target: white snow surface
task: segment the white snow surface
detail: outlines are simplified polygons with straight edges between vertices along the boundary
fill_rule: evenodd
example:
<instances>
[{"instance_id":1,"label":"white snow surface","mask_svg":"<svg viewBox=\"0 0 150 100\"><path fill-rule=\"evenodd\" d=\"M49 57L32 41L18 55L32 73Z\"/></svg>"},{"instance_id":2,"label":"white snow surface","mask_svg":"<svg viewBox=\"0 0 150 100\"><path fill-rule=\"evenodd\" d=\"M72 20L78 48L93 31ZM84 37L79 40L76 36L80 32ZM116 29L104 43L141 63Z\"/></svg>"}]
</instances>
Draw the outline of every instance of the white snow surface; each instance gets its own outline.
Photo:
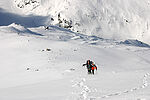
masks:
<instances>
[{"instance_id":1,"label":"white snow surface","mask_svg":"<svg viewBox=\"0 0 150 100\"><path fill-rule=\"evenodd\" d=\"M24 3L23 1L37 1L37 3L31 3L27 5L22 8L16 9L25 14L27 15L32 14L40 16L47 16L47 17L46 21L42 24L48 25L52 25L50 24L57 25L58 23L58 15L59 13L62 20L64 19L68 21L70 20L72 21L73 31L77 31L84 34L89 35L94 35L105 38L122 39L136 39L149 43L150 37L149 33L150 31L150 27L149 29L150 23L150 18L149 20L150 14L149 15L150 9L150 1L148 0L112 0L114 1L106 0L14 0L14 6L17 6L17 4ZM51 21L51 18L54 18L54 21Z\"/></svg>"},{"instance_id":2,"label":"white snow surface","mask_svg":"<svg viewBox=\"0 0 150 100\"><path fill-rule=\"evenodd\" d=\"M150 100L150 55L150 46L138 40L145 41L147 44L149 37L148 33L149 31L149 1L145 0L140 1L138 0L115 0L113 1L107 0L33 0L0 0L0 100ZM73 21L74 32L66 29L58 27L58 22L57 17L60 12L61 18ZM82 66L89 59L95 62L98 68L94 75L87 74L87 68ZM50 26L46 30L44 26ZM81 24L77 27L75 23ZM127 41L119 42L123 39ZM21 7L23 8L18 8L17 4ZM54 21L49 19L54 18ZM80 33L75 32L75 31L79 31Z\"/></svg>"}]
</instances>

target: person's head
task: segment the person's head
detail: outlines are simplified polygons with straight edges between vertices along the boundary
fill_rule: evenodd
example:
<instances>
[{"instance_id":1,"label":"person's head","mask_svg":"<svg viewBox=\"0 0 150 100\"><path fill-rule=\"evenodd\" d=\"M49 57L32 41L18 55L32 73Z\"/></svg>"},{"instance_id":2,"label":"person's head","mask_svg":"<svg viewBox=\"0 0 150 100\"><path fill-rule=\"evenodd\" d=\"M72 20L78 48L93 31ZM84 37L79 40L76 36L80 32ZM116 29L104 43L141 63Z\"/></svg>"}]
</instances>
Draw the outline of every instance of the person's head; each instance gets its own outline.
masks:
<instances>
[{"instance_id":1,"label":"person's head","mask_svg":"<svg viewBox=\"0 0 150 100\"><path fill-rule=\"evenodd\" d=\"M90 62L90 60L87 60L88 65Z\"/></svg>"}]
</instances>

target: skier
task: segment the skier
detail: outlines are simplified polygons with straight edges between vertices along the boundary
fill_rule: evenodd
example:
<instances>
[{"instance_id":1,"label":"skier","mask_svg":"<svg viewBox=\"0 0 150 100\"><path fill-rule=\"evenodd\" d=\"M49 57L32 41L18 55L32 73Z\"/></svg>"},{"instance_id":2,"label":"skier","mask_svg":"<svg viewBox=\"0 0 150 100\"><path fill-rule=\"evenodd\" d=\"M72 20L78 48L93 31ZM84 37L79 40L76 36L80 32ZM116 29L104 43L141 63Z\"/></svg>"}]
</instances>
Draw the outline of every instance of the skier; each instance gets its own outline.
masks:
<instances>
[{"instance_id":1,"label":"skier","mask_svg":"<svg viewBox=\"0 0 150 100\"><path fill-rule=\"evenodd\" d=\"M92 62L93 61L87 60L86 64L83 64L84 67L86 65L87 66L88 74L92 74L90 73L94 74L94 69L98 70L97 69L96 65Z\"/></svg>"}]
</instances>

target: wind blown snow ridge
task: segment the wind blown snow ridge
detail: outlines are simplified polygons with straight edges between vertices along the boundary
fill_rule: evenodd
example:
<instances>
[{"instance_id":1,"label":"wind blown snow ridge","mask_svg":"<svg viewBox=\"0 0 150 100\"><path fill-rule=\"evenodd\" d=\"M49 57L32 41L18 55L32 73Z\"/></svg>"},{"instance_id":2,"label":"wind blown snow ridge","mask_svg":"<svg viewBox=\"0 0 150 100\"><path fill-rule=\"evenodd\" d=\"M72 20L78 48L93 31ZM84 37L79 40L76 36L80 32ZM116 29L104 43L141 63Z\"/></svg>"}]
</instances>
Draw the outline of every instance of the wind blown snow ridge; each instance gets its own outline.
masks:
<instances>
[{"instance_id":1,"label":"wind blown snow ridge","mask_svg":"<svg viewBox=\"0 0 150 100\"><path fill-rule=\"evenodd\" d=\"M144 47L150 48L150 45L149 45L138 40L129 39L127 40L123 41L125 42L120 42L120 44L128 45L131 46Z\"/></svg>"},{"instance_id":2,"label":"wind blown snow ridge","mask_svg":"<svg viewBox=\"0 0 150 100\"><path fill-rule=\"evenodd\" d=\"M23 26L13 23L11 25L7 26L1 26L0 28L1 30L0 31L6 33L17 33L19 35L30 35L28 34L32 35L35 35L42 36L44 35L34 32L33 32L27 28L26 28Z\"/></svg>"}]
</instances>

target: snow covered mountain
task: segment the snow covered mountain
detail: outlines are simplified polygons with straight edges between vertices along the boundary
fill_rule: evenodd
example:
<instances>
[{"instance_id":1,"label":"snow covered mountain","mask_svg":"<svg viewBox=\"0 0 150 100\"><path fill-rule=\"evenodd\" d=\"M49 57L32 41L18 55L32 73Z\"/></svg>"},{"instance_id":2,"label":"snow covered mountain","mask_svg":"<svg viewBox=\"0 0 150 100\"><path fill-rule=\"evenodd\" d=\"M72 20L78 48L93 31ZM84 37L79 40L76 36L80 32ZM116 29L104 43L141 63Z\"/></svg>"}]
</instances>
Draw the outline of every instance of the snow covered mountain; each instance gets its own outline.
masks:
<instances>
[{"instance_id":1,"label":"snow covered mountain","mask_svg":"<svg viewBox=\"0 0 150 100\"><path fill-rule=\"evenodd\" d=\"M114 1L106 0L55 0L14 0L14 5L19 8L19 10L25 14L35 14L41 16L46 16L48 17L44 23L44 25L54 25L61 24L62 27L68 26L68 22L72 27L71 30L85 34L90 35L95 35L103 38L124 39L136 39L149 43L149 37L150 28L149 30L150 21L149 16L150 18L150 1L148 0L113 0ZM59 16L60 18L57 17Z\"/></svg>"},{"instance_id":2,"label":"snow covered mountain","mask_svg":"<svg viewBox=\"0 0 150 100\"><path fill-rule=\"evenodd\" d=\"M150 92L150 63L149 26L149 0L112 0L114 1L106 0L0 0L0 100L150 100L149 90ZM81 66L89 59L91 60L97 65L98 69L94 75L88 75L86 67Z\"/></svg>"}]
</instances>

